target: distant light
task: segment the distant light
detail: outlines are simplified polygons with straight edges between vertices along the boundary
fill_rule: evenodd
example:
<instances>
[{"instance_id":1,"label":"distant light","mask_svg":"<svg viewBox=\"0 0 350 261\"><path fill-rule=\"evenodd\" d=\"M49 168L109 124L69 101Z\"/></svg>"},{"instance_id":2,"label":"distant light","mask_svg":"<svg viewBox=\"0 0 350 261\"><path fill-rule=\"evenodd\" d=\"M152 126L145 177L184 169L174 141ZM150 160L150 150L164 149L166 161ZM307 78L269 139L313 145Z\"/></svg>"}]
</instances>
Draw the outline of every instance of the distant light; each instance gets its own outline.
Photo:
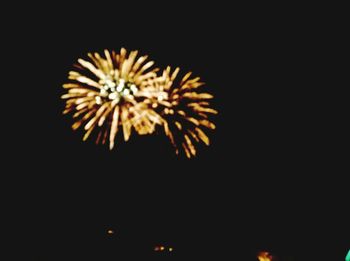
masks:
<instances>
[{"instance_id":1,"label":"distant light","mask_svg":"<svg viewBox=\"0 0 350 261\"><path fill-rule=\"evenodd\" d=\"M350 248L345 258L345 261L350 261Z\"/></svg>"},{"instance_id":2,"label":"distant light","mask_svg":"<svg viewBox=\"0 0 350 261\"><path fill-rule=\"evenodd\" d=\"M174 250L172 247L166 248L165 246L155 246L154 249L154 251L158 252L159 251L165 251L167 248L170 253L171 252Z\"/></svg>"},{"instance_id":3,"label":"distant light","mask_svg":"<svg viewBox=\"0 0 350 261\"><path fill-rule=\"evenodd\" d=\"M272 261L272 257L269 252L265 251L261 251L263 252L259 252L257 257L259 261Z\"/></svg>"},{"instance_id":4,"label":"distant light","mask_svg":"<svg viewBox=\"0 0 350 261\"><path fill-rule=\"evenodd\" d=\"M114 231L110 229L106 232L110 235L114 234Z\"/></svg>"}]
</instances>

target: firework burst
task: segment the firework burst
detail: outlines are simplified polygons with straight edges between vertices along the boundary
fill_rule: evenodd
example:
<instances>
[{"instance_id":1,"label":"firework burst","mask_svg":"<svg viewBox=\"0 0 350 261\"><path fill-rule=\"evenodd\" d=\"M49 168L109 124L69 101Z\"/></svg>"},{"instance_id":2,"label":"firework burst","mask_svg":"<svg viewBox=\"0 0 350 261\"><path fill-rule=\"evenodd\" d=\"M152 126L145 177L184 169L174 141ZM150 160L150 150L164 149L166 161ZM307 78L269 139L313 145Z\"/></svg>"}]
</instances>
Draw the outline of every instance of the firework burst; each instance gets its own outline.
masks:
<instances>
[{"instance_id":1,"label":"firework burst","mask_svg":"<svg viewBox=\"0 0 350 261\"><path fill-rule=\"evenodd\" d=\"M151 134L155 132L157 125L161 125L165 133L175 148L177 155L182 149L188 158L196 155L195 143L202 142L209 146L209 139L203 129L215 129L215 125L209 120L210 114L217 114L216 110L210 108L210 100L214 97L210 94L201 92L197 89L204 84L199 77L191 78L191 73L187 73L181 80L178 76L179 67L172 72L169 66L161 74L157 75L158 68L153 67L154 61L147 61L147 56L138 56L138 51L133 51L128 54L123 47L119 53L104 51L104 58L97 53L88 53L88 59L79 59L74 70L69 72L69 82L63 85L66 93L61 97L67 102L63 114L72 114L74 121L72 127L75 131L80 128L84 130L83 140L87 139L94 132L96 136L96 143L104 144L108 141L111 150L114 146L119 127L123 130L124 141L128 141L133 130L140 135Z\"/></svg>"},{"instance_id":2,"label":"firework burst","mask_svg":"<svg viewBox=\"0 0 350 261\"><path fill-rule=\"evenodd\" d=\"M68 79L72 82L62 85L68 92L61 97L66 100L66 106L63 114L72 113L76 122L71 126L75 130L83 126L85 133L83 140L87 139L94 130L97 136L96 143L101 143L105 144L108 138L110 150L114 147L116 135L120 126L122 127L124 140L128 141L133 128L140 135L153 133L156 124L161 124L161 118L154 110L150 109L144 101L144 89L156 76L157 68L152 69L154 61L147 61L148 56L137 57L138 51L132 51L129 55L123 47L118 54L104 50L105 58L101 57L98 53L88 54L89 60L79 59L75 66L76 70L70 71Z\"/></svg>"},{"instance_id":3,"label":"firework burst","mask_svg":"<svg viewBox=\"0 0 350 261\"><path fill-rule=\"evenodd\" d=\"M196 151L195 144L201 141L208 145L210 142L208 137L203 130L203 127L207 129L215 129L215 125L209 120L210 114L217 114L217 111L209 107L210 101L213 97L212 94L200 92L198 88L205 84L200 81L200 77L191 78L192 72L186 73L182 79L177 76L180 70L178 67L171 73L171 67L168 66L161 76L151 82L152 87L156 94L149 102L154 110L163 117L162 123L165 133L175 148L177 155L179 150L183 150L188 158L196 155Z\"/></svg>"}]
</instances>

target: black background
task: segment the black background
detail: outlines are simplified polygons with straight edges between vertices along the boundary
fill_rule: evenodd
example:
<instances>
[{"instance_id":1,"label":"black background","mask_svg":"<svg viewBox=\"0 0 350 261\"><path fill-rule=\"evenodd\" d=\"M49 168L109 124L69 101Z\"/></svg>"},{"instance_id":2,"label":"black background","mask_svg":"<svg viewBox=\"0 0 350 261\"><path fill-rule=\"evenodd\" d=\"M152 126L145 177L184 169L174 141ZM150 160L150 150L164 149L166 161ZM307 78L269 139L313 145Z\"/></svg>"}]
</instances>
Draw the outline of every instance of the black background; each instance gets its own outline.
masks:
<instances>
[{"instance_id":1,"label":"black background","mask_svg":"<svg viewBox=\"0 0 350 261\"><path fill-rule=\"evenodd\" d=\"M6 240L11 245L10 254L13 260L102 260L209 259L254 260L258 251L267 250L287 260L342 260L349 245L346 211L346 189L337 151L331 157L325 154L329 145L319 128L325 130L329 126L319 126L316 122L323 112L311 87L300 78L305 73L304 32L299 32L302 26L293 6L257 4L234 5L204 4L195 5L167 2L157 4L119 3L107 4L102 2L80 5L57 5L53 4L24 6L17 10L13 20L7 20L4 42L7 46L4 52L9 70L3 90L5 159L4 166L4 205ZM118 50L122 47L147 54L162 68L168 65L180 66L183 72L192 71L207 83L206 88L216 96L212 105L220 111L215 120L218 129L210 134L212 143L210 147L200 147L198 157L192 160L176 157L168 141L161 135L146 137L133 136L127 144L120 142L112 152L91 142L82 143L79 134L71 131L68 119L61 115L64 103L59 99L63 92L61 88L73 63L89 51ZM173 246L175 251L169 255L154 253L153 247L158 244ZM113 229L115 234L108 236L107 229ZM7 90L12 98L6 97Z\"/></svg>"}]
</instances>

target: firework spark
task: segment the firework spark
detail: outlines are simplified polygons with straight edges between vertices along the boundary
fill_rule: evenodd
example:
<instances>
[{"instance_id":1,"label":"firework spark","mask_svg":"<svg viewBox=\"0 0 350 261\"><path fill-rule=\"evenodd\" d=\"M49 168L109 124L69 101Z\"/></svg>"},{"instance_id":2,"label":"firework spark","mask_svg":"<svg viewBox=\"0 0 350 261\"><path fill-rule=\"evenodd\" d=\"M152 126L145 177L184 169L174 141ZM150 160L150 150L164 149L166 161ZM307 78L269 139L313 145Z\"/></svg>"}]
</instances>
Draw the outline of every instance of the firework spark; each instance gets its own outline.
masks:
<instances>
[{"instance_id":1,"label":"firework spark","mask_svg":"<svg viewBox=\"0 0 350 261\"><path fill-rule=\"evenodd\" d=\"M133 51L128 54L123 47L119 53L104 51L104 58L97 53L88 53L89 60L79 59L74 71L70 71L68 78L70 82L63 85L66 93L61 97L67 101L63 114L72 114L74 120L73 129L83 128L85 132L82 140L86 140L94 131L97 137L95 142L105 144L108 139L111 150L114 146L119 127L121 127L125 141L128 141L133 130L140 135L151 134L155 132L157 125L161 125L165 133L175 148L177 155L182 149L188 158L196 155L195 143L201 141L209 146L209 139L202 128L215 129L215 125L208 119L211 114L217 114L216 110L210 108L210 100L214 97L208 93L199 92L198 88L204 84L199 77L191 78L191 73L187 73L182 79L178 78L179 67L172 72L169 66L161 74L157 75L158 68L153 68L154 61L147 61L147 56L138 57L138 51Z\"/></svg>"},{"instance_id":2,"label":"firework spark","mask_svg":"<svg viewBox=\"0 0 350 261\"><path fill-rule=\"evenodd\" d=\"M155 129L155 124L161 124L161 117L144 103L143 90L156 76L157 68L152 69L153 61L147 61L148 56L142 56L137 58L138 51L133 51L128 55L126 50L122 48L119 54L105 50L105 58L101 57L97 52L93 54L89 53L89 61L80 59L76 65L77 71L70 71L68 79L73 81L62 86L68 91L61 97L66 100L66 106L63 114L73 113L73 117L77 121L71 126L75 130L84 125L85 134L83 140L87 139L94 130L97 134L96 144L100 142L105 144L108 137L110 150L114 147L116 136L120 125L122 127L124 140L128 142L133 128L140 135L153 133Z\"/></svg>"}]
</instances>

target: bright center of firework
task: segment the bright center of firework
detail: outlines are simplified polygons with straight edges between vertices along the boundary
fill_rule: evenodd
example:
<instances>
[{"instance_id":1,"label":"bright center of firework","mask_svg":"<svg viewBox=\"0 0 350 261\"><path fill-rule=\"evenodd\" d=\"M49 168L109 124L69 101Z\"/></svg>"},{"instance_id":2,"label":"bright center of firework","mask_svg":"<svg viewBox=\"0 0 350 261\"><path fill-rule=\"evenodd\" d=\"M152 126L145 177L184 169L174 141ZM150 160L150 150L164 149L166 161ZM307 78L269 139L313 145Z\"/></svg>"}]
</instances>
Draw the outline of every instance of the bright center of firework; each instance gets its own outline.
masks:
<instances>
[{"instance_id":1,"label":"bright center of firework","mask_svg":"<svg viewBox=\"0 0 350 261\"><path fill-rule=\"evenodd\" d=\"M102 103L102 99L105 99L119 103L124 96L133 95L138 91L138 89L134 83L125 81L124 79L119 79L115 81L112 80L108 78L100 82L102 86L100 90L100 95L96 97L96 101L97 105Z\"/></svg>"}]
</instances>

